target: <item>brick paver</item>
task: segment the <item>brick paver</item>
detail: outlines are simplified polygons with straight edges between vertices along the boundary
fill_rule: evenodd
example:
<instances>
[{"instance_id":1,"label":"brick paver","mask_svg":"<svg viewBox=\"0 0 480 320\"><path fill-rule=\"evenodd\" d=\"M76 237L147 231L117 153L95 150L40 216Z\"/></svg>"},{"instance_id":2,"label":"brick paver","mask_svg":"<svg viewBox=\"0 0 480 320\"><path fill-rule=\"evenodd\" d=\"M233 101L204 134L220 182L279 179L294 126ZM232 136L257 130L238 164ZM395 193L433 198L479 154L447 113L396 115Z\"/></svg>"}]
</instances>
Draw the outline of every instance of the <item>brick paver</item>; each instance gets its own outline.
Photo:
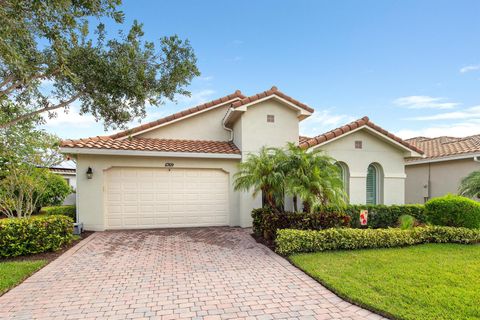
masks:
<instances>
[{"instance_id":1,"label":"brick paver","mask_svg":"<svg viewBox=\"0 0 480 320\"><path fill-rule=\"evenodd\" d=\"M245 229L235 228L199 228L195 229L179 229L111 232L98 232L83 241L21 284L0 298L0 319L221 319L381 319L377 315L344 301L262 245L256 243Z\"/></svg>"}]
</instances>

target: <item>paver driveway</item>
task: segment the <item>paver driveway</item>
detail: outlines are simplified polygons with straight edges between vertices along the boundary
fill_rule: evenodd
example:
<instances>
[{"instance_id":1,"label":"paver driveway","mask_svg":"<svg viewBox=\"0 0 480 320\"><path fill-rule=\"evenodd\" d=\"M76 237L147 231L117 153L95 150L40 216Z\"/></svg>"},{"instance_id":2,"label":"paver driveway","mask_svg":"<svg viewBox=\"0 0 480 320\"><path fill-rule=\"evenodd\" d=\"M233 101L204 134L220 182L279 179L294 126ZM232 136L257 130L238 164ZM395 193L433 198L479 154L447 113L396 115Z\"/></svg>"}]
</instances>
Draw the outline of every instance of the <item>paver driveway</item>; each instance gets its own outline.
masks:
<instances>
[{"instance_id":1,"label":"paver driveway","mask_svg":"<svg viewBox=\"0 0 480 320\"><path fill-rule=\"evenodd\" d=\"M132 318L173 319L181 318L210 319L379 319L379 316L343 301L308 276L262 245L256 243L246 230L238 228L201 228L191 229L106 232L95 233L11 291L0 297L0 318L7 319L128 319Z\"/></svg>"}]
</instances>

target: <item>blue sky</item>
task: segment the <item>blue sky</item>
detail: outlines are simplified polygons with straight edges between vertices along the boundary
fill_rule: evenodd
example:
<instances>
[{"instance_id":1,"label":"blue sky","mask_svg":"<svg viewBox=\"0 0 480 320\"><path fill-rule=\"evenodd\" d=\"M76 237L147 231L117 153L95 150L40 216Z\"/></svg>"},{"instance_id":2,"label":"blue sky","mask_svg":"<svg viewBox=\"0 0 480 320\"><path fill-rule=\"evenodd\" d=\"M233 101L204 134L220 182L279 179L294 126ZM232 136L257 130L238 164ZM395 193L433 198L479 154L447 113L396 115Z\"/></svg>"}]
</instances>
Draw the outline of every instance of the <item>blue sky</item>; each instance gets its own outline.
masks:
<instances>
[{"instance_id":1,"label":"blue sky","mask_svg":"<svg viewBox=\"0 0 480 320\"><path fill-rule=\"evenodd\" d=\"M178 104L167 103L159 107L149 107L146 122L230 93L238 89L248 96L266 90L275 84L283 92L315 108L315 115L301 124L301 133L308 135L318 134L366 115L373 121L384 128L405 138L418 135L435 136L442 135L463 136L480 133L480 23L478 17L480 10L480 1L405 0L401 1L378 0L374 1L277 1L264 0L250 1L182 1L125 0L122 9L127 17L124 26L108 23L108 32L113 33L120 28L128 28L134 19L143 22L146 38L152 41L166 35L177 34L182 38L188 38L195 50L202 75L194 80L189 89L192 93L192 98L179 97ZM46 129L64 138L75 138L99 135L105 135L102 124L96 123L88 116L79 117L74 106L67 115L60 112L57 119L49 120Z\"/></svg>"}]
</instances>

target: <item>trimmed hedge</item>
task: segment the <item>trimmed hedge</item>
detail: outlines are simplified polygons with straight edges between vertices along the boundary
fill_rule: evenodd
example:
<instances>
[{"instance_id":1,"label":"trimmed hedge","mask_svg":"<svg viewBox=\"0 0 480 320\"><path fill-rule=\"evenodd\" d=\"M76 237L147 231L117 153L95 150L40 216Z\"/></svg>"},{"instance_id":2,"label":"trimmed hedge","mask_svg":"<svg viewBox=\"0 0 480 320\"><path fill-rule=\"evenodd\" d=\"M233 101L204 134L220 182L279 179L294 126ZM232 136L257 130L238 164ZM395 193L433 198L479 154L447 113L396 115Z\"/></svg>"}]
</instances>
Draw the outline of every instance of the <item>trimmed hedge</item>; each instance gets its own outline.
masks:
<instances>
[{"instance_id":1,"label":"trimmed hedge","mask_svg":"<svg viewBox=\"0 0 480 320\"><path fill-rule=\"evenodd\" d=\"M278 230L276 241L276 251L281 254L288 255L295 253L310 252L315 252L329 250L347 250L369 248L384 248L405 246L424 243L456 243L471 244L480 242L480 229L475 229L432 226L434 227L418 227L407 230L403 230L395 228L383 229L366 229L336 228L317 231L311 230L300 230L288 229Z\"/></svg>"},{"instance_id":2,"label":"trimmed hedge","mask_svg":"<svg viewBox=\"0 0 480 320\"><path fill-rule=\"evenodd\" d=\"M252 211L253 223L253 231L258 236L262 236L267 239L274 239L277 229L320 230L333 227L346 226L353 228L382 228L395 227L398 225L400 216L405 215L413 216L419 223L426 223L425 207L421 205L349 205L340 212L338 208L328 207L322 208L320 212L315 213L291 212L273 213L270 209L264 208L255 209ZM361 210L368 210L368 222L367 226L361 226L359 216Z\"/></svg>"},{"instance_id":3,"label":"trimmed hedge","mask_svg":"<svg viewBox=\"0 0 480 320\"><path fill-rule=\"evenodd\" d=\"M0 257L11 257L57 250L72 240L73 225L71 218L61 215L53 215L49 216L39 216L28 218L16 218L0 219Z\"/></svg>"},{"instance_id":4,"label":"trimmed hedge","mask_svg":"<svg viewBox=\"0 0 480 320\"><path fill-rule=\"evenodd\" d=\"M349 226L353 228L365 228L365 226L361 226L359 216L360 210L368 210L368 219L367 228L380 228L397 227L400 216L405 215L413 216L418 222L425 223L426 221L425 205L347 205L344 212L351 217ZM339 209L326 207L324 211L335 211Z\"/></svg>"},{"instance_id":5,"label":"trimmed hedge","mask_svg":"<svg viewBox=\"0 0 480 320\"><path fill-rule=\"evenodd\" d=\"M70 217L75 223L76 219L76 209L75 205L64 205L60 206L57 206L43 207L40 212L41 214L52 215L62 215Z\"/></svg>"},{"instance_id":6,"label":"trimmed hedge","mask_svg":"<svg viewBox=\"0 0 480 320\"><path fill-rule=\"evenodd\" d=\"M480 228L480 203L468 198L451 194L445 196L431 199L425 204L427 219L427 221L435 225L471 228Z\"/></svg>"},{"instance_id":7,"label":"trimmed hedge","mask_svg":"<svg viewBox=\"0 0 480 320\"><path fill-rule=\"evenodd\" d=\"M270 209L262 208L252 210L253 224L253 230L256 235L264 237L266 239L272 239L275 237L277 230L282 229L317 230L344 226L348 225L350 218L344 213L336 211L315 213L293 212L273 212Z\"/></svg>"}]
</instances>

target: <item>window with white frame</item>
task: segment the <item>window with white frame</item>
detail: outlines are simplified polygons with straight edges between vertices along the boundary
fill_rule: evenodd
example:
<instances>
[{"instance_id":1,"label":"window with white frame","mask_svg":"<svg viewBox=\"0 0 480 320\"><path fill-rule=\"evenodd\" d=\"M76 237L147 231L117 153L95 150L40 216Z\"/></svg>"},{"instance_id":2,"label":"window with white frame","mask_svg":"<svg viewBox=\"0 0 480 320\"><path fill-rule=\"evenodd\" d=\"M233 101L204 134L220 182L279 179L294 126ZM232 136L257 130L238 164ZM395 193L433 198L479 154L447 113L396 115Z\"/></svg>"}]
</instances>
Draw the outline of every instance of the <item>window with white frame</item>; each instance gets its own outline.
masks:
<instances>
[{"instance_id":1,"label":"window with white frame","mask_svg":"<svg viewBox=\"0 0 480 320\"><path fill-rule=\"evenodd\" d=\"M367 172L366 185L366 204L374 205L383 203L383 196L382 192L383 188L383 173L381 168L379 164L373 163L368 166Z\"/></svg>"}]
</instances>

